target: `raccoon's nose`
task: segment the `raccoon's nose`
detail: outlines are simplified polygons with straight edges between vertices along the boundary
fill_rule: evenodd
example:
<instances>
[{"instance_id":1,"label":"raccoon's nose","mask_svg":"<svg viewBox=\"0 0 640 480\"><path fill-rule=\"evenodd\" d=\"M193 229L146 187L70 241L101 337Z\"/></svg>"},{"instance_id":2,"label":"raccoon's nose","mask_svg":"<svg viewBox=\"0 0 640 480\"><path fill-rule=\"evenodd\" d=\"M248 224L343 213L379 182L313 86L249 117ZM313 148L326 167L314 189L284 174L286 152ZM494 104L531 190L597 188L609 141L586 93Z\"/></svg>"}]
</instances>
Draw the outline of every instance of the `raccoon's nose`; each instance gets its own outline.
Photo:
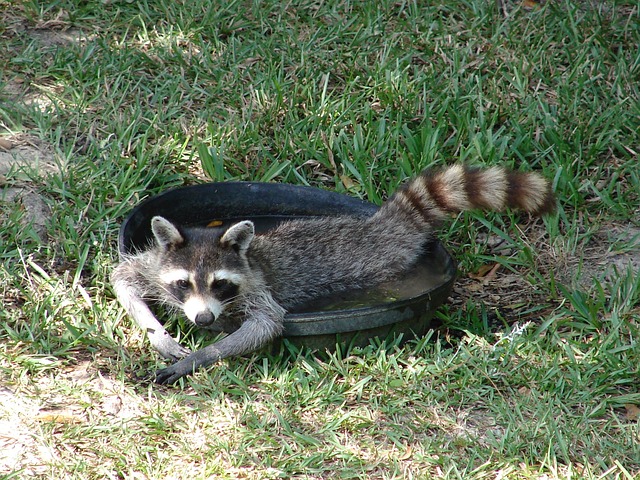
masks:
<instances>
[{"instance_id":1,"label":"raccoon's nose","mask_svg":"<svg viewBox=\"0 0 640 480\"><path fill-rule=\"evenodd\" d=\"M205 311L197 314L194 321L197 326L204 327L211 325L214 322L215 318L213 314L209 311Z\"/></svg>"}]
</instances>

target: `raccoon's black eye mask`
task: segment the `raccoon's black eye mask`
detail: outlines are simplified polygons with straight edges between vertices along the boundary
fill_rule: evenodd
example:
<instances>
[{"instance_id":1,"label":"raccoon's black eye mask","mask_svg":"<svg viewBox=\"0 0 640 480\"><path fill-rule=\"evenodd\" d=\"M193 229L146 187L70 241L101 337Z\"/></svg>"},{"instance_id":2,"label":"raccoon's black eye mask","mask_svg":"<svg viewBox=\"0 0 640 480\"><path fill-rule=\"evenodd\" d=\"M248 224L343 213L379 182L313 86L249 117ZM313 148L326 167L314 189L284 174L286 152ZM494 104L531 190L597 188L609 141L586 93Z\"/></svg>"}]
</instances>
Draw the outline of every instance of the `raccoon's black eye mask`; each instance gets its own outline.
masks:
<instances>
[{"instance_id":1,"label":"raccoon's black eye mask","mask_svg":"<svg viewBox=\"0 0 640 480\"><path fill-rule=\"evenodd\" d=\"M211 289L220 299L225 300L235 297L239 291L239 286L227 279L221 279L213 281L211 285Z\"/></svg>"}]
</instances>

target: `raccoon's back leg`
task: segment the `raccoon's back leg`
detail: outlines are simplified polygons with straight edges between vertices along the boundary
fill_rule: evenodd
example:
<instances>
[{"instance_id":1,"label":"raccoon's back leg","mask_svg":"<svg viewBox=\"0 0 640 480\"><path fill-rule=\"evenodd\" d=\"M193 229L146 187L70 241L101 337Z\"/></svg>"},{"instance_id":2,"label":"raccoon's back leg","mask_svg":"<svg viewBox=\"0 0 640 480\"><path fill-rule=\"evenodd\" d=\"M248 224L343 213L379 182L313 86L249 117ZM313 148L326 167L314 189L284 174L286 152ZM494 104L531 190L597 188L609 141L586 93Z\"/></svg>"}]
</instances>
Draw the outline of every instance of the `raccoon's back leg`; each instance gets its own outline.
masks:
<instances>
[{"instance_id":1,"label":"raccoon's back leg","mask_svg":"<svg viewBox=\"0 0 640 480\"><path fill-rule=\"evenodd\" d=\"M118 300L135 322L146 334L153 347L165 358L172 360L177 360L189 354L190 350L182 346L174 340L154 315L147 304L143 299L135 266L133 260L128 260L117 266L112 275L111 281Z\"/></svg>"},{"instance_id":2,"label":"raccoon's back leg","mask_svg":"<svg viewBox=\"0 0 640 480\"><path fill-rule=\"evenodd\" d=\"M170 366L156 372L155 381L161 384L172 384L184 376L194 373L198 368L208 366L224 358L245 354L253 351L265 345L282 334L285 311L269 294L265 293L253 301L245 320L237 330L215 343L193 353Z\"/></svg>"}]
</instances>

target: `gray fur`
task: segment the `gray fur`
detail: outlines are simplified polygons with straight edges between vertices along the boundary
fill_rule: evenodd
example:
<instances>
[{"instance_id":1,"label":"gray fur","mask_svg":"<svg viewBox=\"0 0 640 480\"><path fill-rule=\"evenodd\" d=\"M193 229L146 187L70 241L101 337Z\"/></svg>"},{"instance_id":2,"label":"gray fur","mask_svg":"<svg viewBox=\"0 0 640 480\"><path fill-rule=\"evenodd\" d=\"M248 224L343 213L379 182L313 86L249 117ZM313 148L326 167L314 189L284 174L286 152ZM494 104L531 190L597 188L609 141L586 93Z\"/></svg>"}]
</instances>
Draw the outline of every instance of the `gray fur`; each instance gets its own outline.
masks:
<instances>
[{"instance_id":1,"label":"gray fur","mask_svg":"<svg viewBox=\"0 0 640 480\"><path fill-rule=\"evenodd\" d=\"M434 227L453 213L474 208L501 210L507 207L517 207L539 214L553 210L553 195L546 180L536 174L511 172L497 167L481 170L455 165L439 171L425 171L400 190L371 217L363 218L348 216L289 221L264 234L256 235L252 221L242 221L224 230L217 228L182 229L161 217L151 219L156 246L124 260L114 271L112 278L116 295L127 311L147 334L154 348L164 357L178 362L156 373L156 382L173 383L183 376L226 357L247 353L267 344L282 333L285 312L310 300L348 289L368 287L402 274L415 263L432 237ZM209 327L229 332L225 338L197 352L191 353L174 341L150 311L144 299L158 300L185 311L188 316L214 323Z\"/></svg>"},{"instance_id":2,"label":"gray fur","mask_svg":"<svg viewBox=\"0 0 640 480\"><path fill-rule=\"evenodd\" d=\"M165 219L159 216L153 218L151 224L152 232L156 240L157 245L164 248L177 247L184 241L183 237L175 226Z\"/></svg>"}]
</instances>

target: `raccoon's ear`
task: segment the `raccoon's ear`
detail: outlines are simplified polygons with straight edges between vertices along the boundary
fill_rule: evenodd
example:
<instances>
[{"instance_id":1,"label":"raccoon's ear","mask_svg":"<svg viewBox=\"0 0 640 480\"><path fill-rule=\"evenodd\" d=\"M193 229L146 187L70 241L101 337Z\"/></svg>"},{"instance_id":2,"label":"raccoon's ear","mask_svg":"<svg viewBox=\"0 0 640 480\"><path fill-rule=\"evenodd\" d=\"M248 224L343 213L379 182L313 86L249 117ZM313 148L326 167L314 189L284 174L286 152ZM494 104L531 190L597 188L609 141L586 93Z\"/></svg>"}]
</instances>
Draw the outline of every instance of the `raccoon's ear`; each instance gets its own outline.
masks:
<instances>
[{"instance_id":1,"label":"raccoon's ear","mask_svg":"<svg viewBox=\"0 0 640 480\"><path fill-rule=\"evenodd\" d=\"M220 241L221 243L230 245L237 251L246 251L254 237L255 233L255 230L253 222L246 220L233 225L225 232Z\"/></svg>"},{"instance_id":2,"label":"raccoon's ear","mask_svg":"<svg viewBox=\"0 0 640 480\"><path fill-rule=\"evenodd\" d=\"M154 216L151 221L151 228L158 245L167 249L177 248L184 243L184 238L176 226L162 216Z\"/></svg>"}]
</instances>

